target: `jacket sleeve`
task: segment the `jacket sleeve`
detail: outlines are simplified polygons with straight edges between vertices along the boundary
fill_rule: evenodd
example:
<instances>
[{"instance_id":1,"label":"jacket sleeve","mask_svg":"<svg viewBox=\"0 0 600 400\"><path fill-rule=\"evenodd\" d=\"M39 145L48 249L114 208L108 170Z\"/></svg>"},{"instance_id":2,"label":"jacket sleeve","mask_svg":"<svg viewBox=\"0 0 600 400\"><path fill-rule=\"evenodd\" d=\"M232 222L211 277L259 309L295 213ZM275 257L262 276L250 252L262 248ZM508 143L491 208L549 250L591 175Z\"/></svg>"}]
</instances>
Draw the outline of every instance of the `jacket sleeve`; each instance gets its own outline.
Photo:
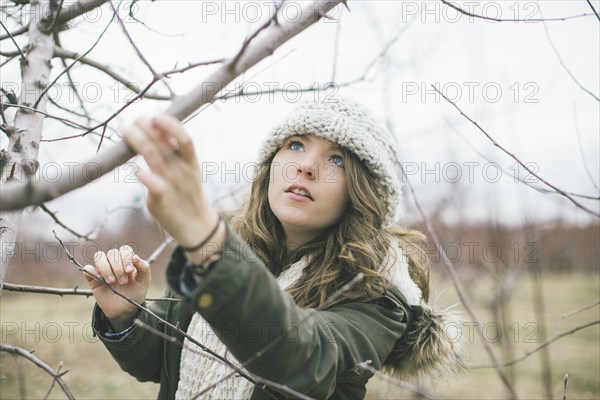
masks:
<instances>
[{"instance_id":1,"label":"jacket sleeve","mask_svg":"<svg viewBox=\"0 0 600 400\"><path fill-rule=\"evenodd\" d=\"M357 382L362 389L371 375L355 367L359 363L370 359L374 368L380 368L389 353L406 328L403 308L385 304L355 302L340 304L323 311L299 308L290 295L280 289L276 280L262 262L233 230L228 225L227 236L221 257L202 280L185 297L212 327L219 338L241 363L254 359L244 367L255 375L287 386L314 398L327 398L335 392L336 386L346 380ZM171 289L181 294L179 286L185 257L178 248L172 258L167 271L167 276Z\"/></svg>"},{"instance_id":2,"label":"jacket sleeve","mask_svg":"<svg viewBox=\"0 0 600 400\"><path fill-rule=\"evenodd\" d=\"M158 336L148 331L137 326L123 336L117 339L112 339L108 338L103 335L105 329L103 325L106 318L97 303L94 308L92 324L94 332L106 347L122 369L127 372L138 380L143 382L147 381L160 382L161 370L163 363L163 346L164 340ZM144 312L141 312L138 317L141 321L155 329L161 331L163 330L156 319ZM158 315L164 318L166 313L167 302L155 302L150 305L150 309Z\"/></svg>"}]
</instances>

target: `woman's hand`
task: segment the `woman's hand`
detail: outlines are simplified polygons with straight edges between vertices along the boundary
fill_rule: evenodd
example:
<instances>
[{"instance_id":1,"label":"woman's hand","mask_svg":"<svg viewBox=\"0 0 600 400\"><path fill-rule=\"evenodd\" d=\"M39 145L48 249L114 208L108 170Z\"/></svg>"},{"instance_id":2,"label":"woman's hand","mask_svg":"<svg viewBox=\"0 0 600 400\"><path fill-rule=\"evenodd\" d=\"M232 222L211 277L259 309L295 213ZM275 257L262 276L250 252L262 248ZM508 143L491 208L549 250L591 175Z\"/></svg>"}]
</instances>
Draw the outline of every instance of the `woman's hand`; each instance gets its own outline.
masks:
<instances>
[{"instance_id":1,"label":"woman's hand","mask_svg":"<svg viewBox=\"0 0 600 400\"><path fill-rule=\"evenodd\" d=\"M139 117L132 126L122 130L123 137L134 150L143 156L151 170L139 170L136 177L148 188L147 206L149 210L164 229L180 244L185 247L194 246L207 236L217 221L219 215L206 200L201 185L202 178L191 139L179 121L170 115L162 114L151 119Z\"/></svg>"},{"instance_id":2,"label":"woman's hand","mask_svg":"<svg viewBox=\"0 0 600 400\"><path fill-rule=\"evenodd\" d=\"M97 278L101 278L117 291L140 305L145 301L151 278L149 263L135 254L130 246L123 246L118 249L111 249L106 254L100 250L94 256L95 266L86 265L84 275L98 305L116 329L121 330L131 324L138 312L136 307L114 293Z\"/></svg>"}]
</instances>

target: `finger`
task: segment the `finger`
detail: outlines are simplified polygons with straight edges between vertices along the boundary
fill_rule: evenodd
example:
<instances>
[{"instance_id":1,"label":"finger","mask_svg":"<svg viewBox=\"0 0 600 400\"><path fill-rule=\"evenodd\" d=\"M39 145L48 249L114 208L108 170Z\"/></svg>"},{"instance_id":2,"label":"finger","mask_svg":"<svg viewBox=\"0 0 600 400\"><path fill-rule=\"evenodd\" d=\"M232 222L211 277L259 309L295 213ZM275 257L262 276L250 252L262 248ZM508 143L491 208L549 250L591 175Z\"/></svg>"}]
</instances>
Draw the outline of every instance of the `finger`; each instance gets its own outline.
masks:
<instances>
[{"instance_id":1,"label":"finger","mask_svg":"<svg viewBox=\"0 0 600 400\"><path fill-rule=\"evenodd\" d=\"M150 274L150 265L148 262L137 255L133 255L132 260L133 264L136 269L138 275L137 278L141 281L145 281L149 280Z\"/></svg>"},{"instance_id":2,"label":"finger","mask_svg":"<svg viewBox=\"0 0 600 400\"><path fill-rule=\"evenodd\" d=\"M154 197L159 198L165 193L168 187L167 183L158 175L152 172L143 169L139 169L136 173L136 176L141 183L148 188L150 195Z\"/></svg>"},{"instance_id":3,"label":"finger","mask_svg":"<svg viewBox=\"0 0 600 400\"><path fill-rule=\"evenodd\" d=\"M179 147L179 152L182 158L187 161L195 161L196 158L192 140L190 136L186 131L181 123L175 118L167 114L160 114L152 118L152 126L161 133L162 137L173 137L176 141Z\"/></svg>"},{"instance_id":4,"label":"finger","mask_svg":"<svg viewBox=\"0 0 600 400\"><path fill-rule=\"evenodd\" d=\"M91 289L94 289L103 283L100 282L101 277L99 276L97 271L96 268L90 265L85 265L83 268L83 275Z\"/></svg>"},{"instance_id":5,"label":"finger","mask_svg":"<svg viewBox=\"0 0 600 400\"><path fill-rule=\"evenodd\" d=\"M172 159L173 154L178 153L179 145L175 137L169 134L155 128L150 119L144 117L136 118L134 125L136 126L147 135L150 139L159 149L164 159L168 160Z\"/></svg>"},{"instance_id":6,"label":"finger","mask_svg":"<svg viewBox=\"0 0 600 400\"><path fill-rule=\"evenodd\" d=\"M137 125L132 125L121 130L124 139L125 139L135 152L141 154L150 168L154 171L161 172L165 172L167 168L166 155L156 144L154 140L149 136Z\"/></svg>"},{"instance_id":7,"label":"finger","mask_svg":"<svg viewBox=\"0 0 600 400\"><path fill-rule=\"evenodd\" d=\"M120 247L119 252L121 258L121 262L123 266L124 271L126 275L129 275L134 272L134 266L133 268L132 258L134 254L133 250L130 246L126 245Z\"/></svg>"},{"instance_id":8,"label":"finger","mask_svg":"<svg viewBox=\"0 0 600 400\"><path fill-rule=\"evenodd\" d=\"M96 268L100 275L106 282L110 284L115 284L116 280L105 253L100 251L95 253L94 257Z\"/></svg>"},{"instance_id":9,"label":"finger","mask_svg":"<svg viewBox=\"0 0 600 400\"><path fill-rule=\"evenodd\" d=\"M106 255L108 260L112 268L112 270L118 282L122 285L126 285L128 282L128 278L125 272L123 263L122 262L119 250L117 249L110 249Z\"/></svg>"}]
</instances>

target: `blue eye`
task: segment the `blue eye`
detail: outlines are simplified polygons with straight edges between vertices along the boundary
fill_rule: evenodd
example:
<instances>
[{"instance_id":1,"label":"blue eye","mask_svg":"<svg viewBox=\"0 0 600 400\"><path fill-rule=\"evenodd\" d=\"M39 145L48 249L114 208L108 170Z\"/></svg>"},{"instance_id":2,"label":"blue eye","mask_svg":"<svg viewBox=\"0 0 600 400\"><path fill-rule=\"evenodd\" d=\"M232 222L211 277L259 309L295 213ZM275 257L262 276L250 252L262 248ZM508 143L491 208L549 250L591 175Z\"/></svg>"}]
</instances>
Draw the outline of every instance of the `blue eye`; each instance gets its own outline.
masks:
<instances>
[{"instance_id":1,"label":"blue eye","mask_svg":"<svg viewBox=\"0 0 600 400\"><path fill-rule=\"evenodd\" d=\"M301 142L291 140L287 147L287 148L293 150L299 150L303 148L303 144Z\"/></svg>"},{"instance_id":2,"label":"blue eye","mask_svg":"<svg viewBox=\"0 0 600 400\"><path fill-rule=\"evenodd\" d=\"M344 167L344 163L343 158L339 155L332 155L330 158L331 161L337 165L341 167Z\"/></svg>"}]
</instances>

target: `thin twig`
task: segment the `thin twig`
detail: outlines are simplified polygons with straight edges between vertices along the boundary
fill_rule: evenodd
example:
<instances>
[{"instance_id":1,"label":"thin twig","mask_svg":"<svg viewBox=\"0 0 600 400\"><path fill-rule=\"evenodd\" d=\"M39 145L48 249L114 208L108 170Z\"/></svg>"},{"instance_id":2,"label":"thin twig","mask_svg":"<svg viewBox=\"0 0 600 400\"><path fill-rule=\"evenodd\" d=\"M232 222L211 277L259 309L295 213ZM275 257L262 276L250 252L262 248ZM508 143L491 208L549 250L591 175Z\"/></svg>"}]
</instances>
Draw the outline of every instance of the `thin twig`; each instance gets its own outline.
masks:
<instances>
[{"instance_id":1,"label":"thin twig","mask_svg":"<svg viewBox=\"0 0 600 400\"><path fill-rule=\"evenodd\" d=\"M56 46L54 50L54 55L63 59L67 58L76 60L76 61L94 68L104 73L122 84L128 89L135 93L139 93L140 91L138 85L124 77L108 66L96 61ZM146 98L156 100L172 100L172 96L167 96L155 94L147 94L143 97Z\"/></svg>"},{"instance_id":2,"label":"thin twig","mask_svg":"<svg viewBox=\"0 0 600 400\"><path fill-rule=\"evenodd\" d=\"M513 365L525 359L531 355L546 347L550 345L561 338L572 334L578 331L597 324L600 324L600 320L596 320L575 327L566 332L558 334L551 339L541 344L535 348L525 353L521 356L512 360L506 361L501 363L500 366L504 367ZM490 368L494 366L483 364L475 364L477 365L468 366L468 368L473 369L477 369Z\"/></svg>"},{"instance_id":3,"label":"thin twig","mask_svg":"<svg viewBox=\"0 0 600 400\"><path fill-rule=\"evenodd\" d=\"M561 66L567 73L571 78L576 85L582 90L594 98L595 100L600 102L600 98L595 94L586 88L581 84L570 70L565 64L563 60L553 42L550 35L547 25L543 22L543 26L548 41Z\"/></svg>"},{"instance_id":4,"label":"thin twig","mask_svg":"<svg viewBox=\"0 0 600 400\"><path fill-rule=\"evenodd\" d=\"M442 3L464 15L478 19L497 22L532 22L555 21L563 21L571 19L589 16L594 14L586 13L565 17L547 18L548 19L540 18L514 19L495 18L486 16L472 13L465 10L453 4L446 0L440 0Z\"/></svg>"},{"instance_id":5,"label":"thin twig","mask_svg":"<svg viewBox=\"0 0 600 400\"><path fill-rule=\"evenodd\" d=\"M35 110L44 96L50 89L50 88L54 86L60 77L70 70L78 61L76 58L71 64L60 73L56 77L53 81L49 83L39 96L33 106ZM89 49L81 55L80 59L88 54L96 47L99 42L104 36L108 29L111 25L113 16L109 21L109 22L104 28L98 37Z\"/></svg>"},{"instance_id":6,"label":"thin twig","mask_svg":"<svg viewBox=\"0 0 600 400\"><path fill-rule=\"evenodd\" d=\"M86 119L88 124L92 123L92 118L87 109L84 101L76 87L71 71L67 70L66 76L69 83L82 111L83 115ZM56 48L62 48L62 44L60 38L59 32L54 32L55 47L54 56L56 56ZM65 70L67 67L67 63L64 58L60 57L60 60L63 67ZM57 104L56 100L55 102L49 95L49 100L51 100L52 104Z\"/></svg>"},{"instance_id":7,"label":"thin twig","mask_svg":"<svg viewBox=\"0 0 600 400\"><path fill-rule=\"evenodd\" d=\"M432 85L433 89L440 94L443 98L457 109L461 115L462 115L474 125L491 141L494 146L498 148L513 159L533 176L572 202L575 206L596 217L600 218L600 214L597 213L589 209L578 202L565 192L562 190L546 181L533 171L524 163L512 153L507 150L488 134L479 124L464 113L456 104L456 103L447 98L435 85Z\"/></svg>"},{"instance_id":8,"label":"thin twig","mask_svg":"<svg viewBox=\"0 0 600 400\"><path fill-rule=\"evenodd\" d=\"M22 58L25 59L26 57L15 40L13 36L8 30L0 18L0 24L4 30L5 30L15 46L19 52Z\"/></svg>"},{"instance_id":9,"label":"thin twig","mask_svg":"<svg viewBox=\"0 0 600 400\"><path fill-rule=\"evenodd\" d=\"M371 366L371 361L367 359L367 361L357 364L357 368L358 367L367 371L371 372L375 376L380 379L384 381L400 387L428 399L436 400L436 397L425 390L411 384L395 378L389 376L381 373L377 370Z\"/></svg>"},{"instance_id":10,"label":"thin twig","mask_svg":"<svg viewBox=\"0 0 600 400\"><path fill-rule=\"evenodd\" d=\"M102 122L94 126L89 128L81 134L72 135L53 139L41 140L41 142L56 142L80 137L84 137L98 129L102 128L104 130L112 120L116 118L122 112L140 99L143 98L146 93L159 79L153 79L150 83L135 96L130 99L116 111ZM121 165L110 165L107 170L102 169L99 173L103 174ZM123 151L127 151L132 158L134 155L129 147L118 149ZM93 161L90 162L96 165L102 166L104 164ZM91 179L96 179L100 176L95 176ZM117 149L111 149L116 151ZM83 164L87 166L87 163Z\"/></svg>"},{"instance_id":11,"label":"thin twig","mask_svg":"<svg viewBox=\"0 0 600 400\"><path fill-rule=\"evenodd\" d=\"M483 326L479 323L479 319L472 305L465 292L459 277L436 233L430 220L422 209L411 184L401 164L399 166L404 178L403 182L406 182L419 213L425 222L426 228L434 243L437 251L440 255L442 260L448 271L451 279L454 285L461 302L470 316L472 321L476 323L478 327ZM493 366L513 399L517 399L518 397L513 387L505 373L502 369L500 364L489 342L481 329L476 329L479 335L484 348L488 354Z\"/></svg>"},{"instance_id":12,"label":"thin twig","mask_svg":"<svg viewBox=\"0 0 600 400\"><path fill-rule=\"evenodd\" d=\"M9 291L27 293L48 294L61 296L70 295L83 296L88 297L93 296L93 292L88 289L81 289L77 286L73 288L56 288L28 285L14 284L5 282L3 285L3 289ZM182 299L161 297L162 298L147 298L146 301L182 302Z\"/></svg>"},{"instance_id":13,"label":"thin twig","mask_svg":"<svg viewBox=\"0 0 600 400\"><path fill-rule=\"evenodd\" d=\"M45 204L41 204L40 207L43 211L47 213L54 221L57 224L75 236L81 239L87 240L91 240L91 238L87 235L80 234L67 226L61 221L60 221L56 215L56 213L49 210Z\"/></svg>"},{"instance_id":14,"label":"thin twig","mask_svg":"<svg viewBox=\"0 0 600 400\"><path fill-rule=\"evenodd\" d=\"M442 116L442 117L452 132L468 146L478 155L483 159L491 163L498 164L498 168L502 171L502 176L509 176L513 175L515 179L519 181L534 190L541 193L545 193L558 194L555 190L551 190L539 187L530 183L526 181L526 179L520 177L519 174L512 173L503 168L497 163L483 154L471 143L458 132L454 126L446 117ZM600 196L593 196L577 193L564 191L571 196L591 200L600 200Z\"/></svg>"},{"instance_id":15,"label":"thin twig","mask_svg":"<svg viewBox=\"0 0 600 400\"><path fill-rule=\"evenodd\" d=\"M134 41L127 29L120 15L116 11L117 20L123 32L134 49L136 53L140 59L147 67L154 78L158 78L164 85L170 93L170 98L173 98L175 94L171 88L165 80L163 80L164 76L160 74L153 68L151 64L141 51ZM113 10L115 9L112 1L109 1L110 6ZM131 7L130 10L131 13Z\"/></svg>"},{"instance_id":16,"label":"thin twig","mask_svg":"<svg viewBox=\"0 0 600 400\"><path fill-rule=\"evenodd\" d=\"M234 67L236 66L250 44L260 33L269 27L273 23L277 23L277 15L283 4L286 0L281 0L275 9L272 17L257 29L245 40L237 54L234 57L231 63L231 66Z\"/></svg>"},{"instance_id":17,"label":"thin twig","mask_svg":"<svg viewBox=\"0 0 600 400\"><path fill-rule=\"evenodd\" d=\"M19 36L27 32L28 31L28 27L29 26L25 25L20 28L12 32L7 32L7 35L0 35L0 41L10 38L12 39L13 38L17 36Z\"/></svg>"},{"instance_id":18,"label":"thin twig","mask_svg":"<svg viewBox=\"0 0 600 400\"><path fill-rule=\"evenodd\" d=\"M96 130L100 128L106 129L109 123L127 108L142 98L147 97L146 93L153 85L164 77L166 77L172 74L181 73L189 69L197 66L217 63L223 60L210 60L212 61L201 62L188 66L166 72L153 79L145 88L137 92L136 96L135 96L130 99L121 107L110 116L103 121L92 127L86 127L86 131L82 133L54 139L41 140L41 142L54 142L72 139L80 137L84 137ZM128 146L124 149L119 149L122 151L132 152ZM102 166L102 162L91 161L96 165ZM109 170L118 166L111 165ZM102 170L102 174L109 171ZM133 157L133 153L127 153L132 155L130 158ZM86 172L85 177L89 176ZM91 179L97 179L95 177ZM100 147L101 142L99 144Z\"/></svg>"},{"instance_id":19,"label":"thin twig","mask_svg":"<svg viewBox=\"0 0 600 400\"><path fill-rule=\"evenodd\" d=\"M51 26L47 28L47 32L52 32L54 29L60 16L63 9L62 7L64 2L64 0L60 0L60 4L58 6L57 12L55 17L53 19Z\"/></svg>"},{"instance_id":20,"label":"thin twig","mask_svg":"<svg viewBox=\"0 0 600 400\"><path fill-rule=\"evenodd\" d=\"M52 376L59 385L69 400L74 400L74 396L70 391L66 384L63 380L62 377L67 371L60 374L56 372L49 366L45 363L36 357L30 352L19 347L9 345L4 343L0 343L0 351L8 352L13 355L17 355L22 357L30 361L37 366L45 371Z\"/></svg>"},{"instance_id":21,"label":"thin twig","mask_svg":"<svg viewBox=\"0 0 600 400\"><path fill-rule=\"evenodd\" d=\"M27 111L34 112L41 114L49 118L57 120L63 123L68 126L75 128L84 129L89 129L89 127L68 119L52 115L47 112L24 105L1 102L0 101L0 105L5 106L9 106L22 109Z\"/></svg>"},{"instance_id":22,"label":"thin twig","mask_svg":"<svg viewBox=\"0 0 600 400\"><path fill-rule=\"evenodd\" d=\"M56 379L54 378L49 389L44 398L44 400L48 399L48 398L52 391L55 385L56 381ZM63 366L63 362L61 361L59 365L59 367L56 372L57 375L61 376L60 370L61 370Z\"/></svg>"},{"instance_id":23,"label":"thin twig","mask_svg":"<svg viewBox=\"0 0 600 400\"><path fill-rule=\"evenodd\" d=\"M593 178L590 170L587 163L581 140L581 136L577 119L577 116L575 104L573 104L573 115L575 127L576 136L578 145L579 152L581 156L581 159L583 166L590 181L596 190L600 192L600 189Z\"/></svg>"},{"instance_id":24,"label":"thin twig","mask_svg":"<svg viewBox=\"0 0 600 400\"><path fill-rule=\"evenodd\" d=\"M583 306L577 309L561 315L561 319L567 318L580 312L582 312L592 308L600 304L600 299L588 305L584 306Z\"/></svg>"},{"instance_id":25,"label":"thin twig","mask_svg":"<svg viewBox=\"0 0 600 400\"><path fill-rule=\"evenodd\" d=\"M568 372L564 377L564 387L563 396L563 400L567 400L567 384L569 377Z\"/></svg>"},{"instance_id":26,"label":"thin twig","mask_svg":"<svg viewBox=\"0 0 600 400\"><path fill-rule=\"evenodd\" d=\"M596 16L600 22L600 16L598 12L595 9L590 1L591 0L586 0L588 4L593 11ZM565 383L565 392L566 390L566 381ZM569 377L565 378L568 379L568 378Z\"/></svg>"},{"instance_id":27,"label":"thin twig","mask_svg":"<svg viewBox=\"0 0 600 400\"><path fill-rule=\"evenodd\" d=\"M133 39L126 28L118 12L118 5L116 9L112 1L108 1L109 4L114 13L114 15L128 41L131 45L136 53L139 59L144 63L151 73L154 78L160 77L159 75L149 62L135 43Z\"/></svg>"}]
</instances>

